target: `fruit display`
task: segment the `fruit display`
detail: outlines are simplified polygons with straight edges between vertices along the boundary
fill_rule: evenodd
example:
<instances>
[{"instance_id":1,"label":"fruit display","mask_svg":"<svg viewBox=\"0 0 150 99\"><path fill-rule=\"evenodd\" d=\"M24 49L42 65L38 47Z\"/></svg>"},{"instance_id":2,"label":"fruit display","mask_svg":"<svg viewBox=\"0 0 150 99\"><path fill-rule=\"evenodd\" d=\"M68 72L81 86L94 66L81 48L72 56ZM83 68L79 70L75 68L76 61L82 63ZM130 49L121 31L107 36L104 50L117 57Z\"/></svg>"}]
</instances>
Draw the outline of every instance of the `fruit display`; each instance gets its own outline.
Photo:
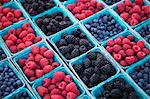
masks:
<instances>
[{"instance_id":1,"label":"fruit display","mask_svg":"<svg viewBox=\"0 0 150 99\"><path fill-rule=\"evenodd\" d=\"M145 99L150 99L150 43L150 0L0 0L0 99L68 99Z\"/></svg>"}]
</instances>

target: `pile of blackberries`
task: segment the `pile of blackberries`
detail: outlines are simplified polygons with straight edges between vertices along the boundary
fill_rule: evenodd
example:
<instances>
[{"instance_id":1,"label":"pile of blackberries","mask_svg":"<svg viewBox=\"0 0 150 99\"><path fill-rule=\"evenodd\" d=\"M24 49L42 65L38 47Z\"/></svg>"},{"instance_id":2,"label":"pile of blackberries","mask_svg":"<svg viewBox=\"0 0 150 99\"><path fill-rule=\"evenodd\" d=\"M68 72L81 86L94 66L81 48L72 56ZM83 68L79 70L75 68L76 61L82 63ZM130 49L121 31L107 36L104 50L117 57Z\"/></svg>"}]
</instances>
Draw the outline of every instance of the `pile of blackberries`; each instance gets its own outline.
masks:
<instances>
[{"instance_id":1,"label":"pile of blackberries","mask_svg":"<svg viewBox=\"0 0 150 99\"><path fill-rule=\"evenodd\" d=\"M0 49L0 61L6 58L7 57L5 53L1 47Z\"/></svg>"},{"instance_id":2,"label":"pile of blackberries","mask_svg":"<svg viewBox=\"0 0 150 99\"><path fill-rule=\"evenodd\" d=\"M150 43L150 24L147 25L142 27L143 28L138 31L143 38L149 43Z\"/></svg>"},{"instance_id":3,"label":"pile of blackberries","mask_svg":"<svg viewBox=\"0 0 150 99\"><path fill-rule=\"evenodd\" d=\"M0 87L1 85L0 90L0 98L4 98L6 96L10 94L23 85L21 81L16 75L13 71L9 66L4 64L3 67L1 64L0 69Z\"/></svg>"},{"instance_id":4,"label":"pile of blackberries","mask_svg":"<svg viewBox=\"0 0 150 99\"><path fill-rule=\"evenodd\" d=\"M122 0L104 0L104 2L108 5L112 5Z\"/></svg>"},{"instance_id":5,"label":"pile of blackberries","mask_svg":"<svg viewBox=\"0 0 150 99\"><path fill-rule=\"evenodd\" d=\"M131 76L138 85L149 95L150 95L150 71L149 73L150 69L150 59L141 66L136 67L134 72L130 73Z\"/></svg>"},{"instance_id":6,"label":"pile of blackberries","mask_svg":"<svg viewBox=\"0 0 150 99\"><path fill-rule=\"evenodd\" d=\"M129 84L127 84L123 78L117 78L113 81L115 82L110 82L106 83L103 87L104 87L104 90L102 94L98 97L96 98L101 99L138 99L137 93L135 91Z\"/></svg>"},{"instance_id":7,"label":"pile of blackberries","mask_svg":"<svg viewBox=\"0 0 150 99\"><path fill-rule=\"evenodd\" d=\"M76 28L75 31L74 29L72 34L68 34L66 33L62 34L61 38L56 44L60 51L65 57L65 58L69 60L70 59L74 58L88 51L94 47L91 42L87 39L87 37L84 33L83 34L79 28Z\"/></svg>"},{"instance_id":8,"label":"pile of blackberries","mask_svg":"<svg viewBox=\"0 0 150 99\"><path fill-rule=\"evenodd\" d=\"M121 25L117 22L116 21L112 16L108 14L109 15L103 14L99 16L100 17L89 21L85 24L85 26L89 31L97 40L101 42L108 39L109 38L123 31L123 29Z\"/></svg>"},{"instance_id":9,"label":"pile of blackberries","mask_svg":"<svg viewBox=\"0 0 150 99\"><path fill-rule=\"evenodd\" d=\"M84 63L79 64L75 64L73 67L76 72L82 80L89 88L93 87L107 79L112 76L115 75L116 71L114 67L111 64L101 53L97 52L89 52L83 62Z\"/></svg>"},{"instance_id":10,"label":"pile of blackberries","mask_svg":"<svg viewBox=\"0 0 150 99\"><path fill-rule=\"evenodd\" d=\"M26 9L28 13L32 16L36 15L45 11L55 6L55 4L53 0L21 0L21 3L25 9L25 11Z\"/></svg>"},{"instance_id":11,"label":"pile of blackberries","mask_svg":"<svg viewBox=\"0 0 150 99\"><path fill-rule=\"evenodd\" d=\"M27 92L23 92L19 94L17 94L12 98L15 99L31 99L31 98Z\"/></svg>"},{"instance_id":12,"label":"pile of blackberries","mask_svg":"<svg viewBox=\"0 0 150 99\"><path fill-rule=\"evenodd\" d=\"M72 25L72 24L68 16L64 16L62 12L57 12L59 13L54 13L50 15L46 15L37 19L36 22L39 27L39 29L40 27L42 31L48 36L49 36L55 33L59 32L59 31L64 29L71 25Z\"/></svg>"}]
</instances>

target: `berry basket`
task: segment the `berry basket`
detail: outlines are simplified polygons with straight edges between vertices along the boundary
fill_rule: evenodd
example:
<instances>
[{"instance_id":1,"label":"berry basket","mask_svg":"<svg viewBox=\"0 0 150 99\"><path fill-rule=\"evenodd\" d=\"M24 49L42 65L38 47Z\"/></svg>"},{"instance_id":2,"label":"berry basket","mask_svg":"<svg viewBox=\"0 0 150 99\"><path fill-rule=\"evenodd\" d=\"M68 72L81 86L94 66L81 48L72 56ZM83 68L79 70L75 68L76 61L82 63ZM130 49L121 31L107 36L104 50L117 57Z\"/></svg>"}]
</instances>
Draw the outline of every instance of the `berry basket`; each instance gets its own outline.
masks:
<instances>
[{"instance_id":1,"label":"berry basket","mask_svg":"<svg viewBox=\"0 0 150 99\"><path fill-rule=\"evenodd\" d=\"M109 15L112 16L116 22L117 23L123 28L123 31L121 32L122 33L123 31L127 30L127 27L125 26L124 22L122 22L118 15L114 13L115 12L108 9L105 9L97 13L95 15L88 18L82 21L81 21L81 24L85 25L86 23L88 23L89 21L93 21L94 19L98 19L99 17L105 14L105 15ZM90 33L90 31L85 27L86 28L85 31L89 32L90 35L93 36L93 38L95 38L95 41L98 42L100 44L103 43L105 40L102 41L97 40L97 38L94 37L94 36ZM110 38L118 34L118 33L117 34L114 34L108 38ZM107 39L106 39L107 40Z\"/></svg>"},{"instance_id":2,"label":"berry basket","mask_svg":"<svg viewBox=\"0 0 150 99\"><path fill-rule=\"evenodd\" d=\"M89 33L87 33L82 29L83 28L78 25L74 25L74 26L68 28L54 35L53 37L49 38L50 41L60 55L66 62L70 62L72 60L78 58L78 57L73 58L73 59L67 60L62 53L61 53L56 45L57 42L61 39L61 35L64 34L72 34L72 30L74 30L78 28L83 32L81 33L84 33L89 41L91 42L93 46L96 46L96 44L91 38L88 34Z\"/></svg>"},{"instance_id":3,"label":"berry basket","mask_svg":"<svg viewBox=\"0 0 150 99\"><path fill-rule=\"evenodd\" d=\"M146 20L141 22L134 26L129 25L127 22L125 22L125 20L121 18L121 20L123 23L124 21L127 27L128 25L128 28L135 28L141 25L142 23L143 25L146 21ZM117 5L123 2L124 2L124 0L120 2L116 5L111 8L115 11L116 15L117 13L115 10L117 9ZM150 5L150 2L146 1L148 0L143 0L145 6L146 5ZM136 0L131 0L133 2ZM147 18L147 20L148 20L148 19Z\"/></svg>"},{"instance_id":4,"label":"berry basket","mask_svg":"<svg viewBox=\"0 0 150 99\"><path fill-rule=\"evenodd\" d=\"M36 89L38 86L42 85L42 82L44 78L52 78L55 72L56 72L60 71L65 73L71 75L71 77L72 77L74 82L75 82L81 93L81 95L76 98L79 99L80 99L81 96L82 98L85 93L85 90L83 88L80 84L80 83L75 77L71 72L70 74L70 71L63 67L59 67L61 68L58 68L53 71L47 75L46 75L43 77L39 79L34 83L32 87L35 93L38 97L38 99L42 99L41 98L38 93Z\"/></svg>"},{"instance_id":5,"label":"berry basket","mask_svg":"<svg viewBox=\"0 0 150 99\"><path fill-rule=\"evenodd\" d=\"M14 1L12 0L8 1L10 2L3 3L2 7L3 6L8 5L10 3Z\"/></svg>"},{"instance_id":6,"label":"berry basket","mask_svg":"<svg viewBox=\"0 0 150 99\"><path fill-rule=\"evenodd\" d=\"M40 36L43 40L44 38L41 32L40 34L40 31L38 31L32 22L28 20L23 20L25 21L22 21L13 25L14 26L9 27L3 31L1 32L0 33L1 39L2 37L2 42L6 48L6 49L10 54L11 55L13 56L17 54L22 52L24 49L29 48L27 47L20 51L16 53L12 53L6 44L3 38L4 35L8 34L8 31L12 29L16 29L15 30L23 26L23 24L26 24L24 23L29 22L31 26L34 31L36 36Z\"/></svg>"},{"instance_id":7,"label":"berry basket","mask_svg":"<svg viewBox=\"0 0 150 99\"><path fill-rule=\"evenodd\" d=\"M133 40L136 42L140 40L144 41L143 38L142 38L138 36L134 33L130 32L132 31L126 30L128 31L125 31L113 37L102 43L102 45L105 49L106 48L106 44L109 40L113 40L120 36L122 36L127 37L125 36L130 35L134 36L135 39ZM131 67L138 62L135 62L135 63L129 66L126 66L124 67L120 65L121 68L126 69ZM144 46L149 49L150 49L149 45L148 45L144 42L145 43ZM112 54L111 56L109 52L109 56L108 54L109 58L111 58L113 61L114 59L112 56ZM147 56L149 55L145 56L145 57L149 57ZM116 60L117 64L120 64L117 62ZM138 60L141 61L143 60Z\"/></svg>"},{"instance_id":8,"label":"berry basket","mask_svg":"<svg viewBox=\"0 0 150 99\"><path fill-rule=\"evenodd\" d=\"M113 61L109 59L107 55L109 54L107 52L103 50L104 49L100 47L98 48L96 47L90 51L89 52L97 52L102 54L107 60L108 61L110 62L115 69L116 70L116 74L111 76L112 77L109 77L104 81L95 86L91 88L90 88L86 85L84 83L76 72L74 68L73 69L73 65L78 64L84 63L83 62L83 60L88 56L86 56L88 52L80 56L79 58L75 59L70 62L69 66L73 72L80 81L81 82L83 83L85 87L89 90L93 90L95 87L104 83L108 80L112 78L120 72L119 67L118 69L117 64L112 62Z\"/></svg>"},{"instance_id":9,"label":"berry basket","mask_svg":"<svg viewBox=\"0 0 150 99\"><path fill-rule=\"evenodd\" d=\"M21 81L22 82L22 86L21 87L17 89L12 93L7 96L4 97L4 99L10 99L11 96L18 91L20 91L20 89L22 89L25 85L24 81L23 80L20 76L18 72L14 67L15 66L11 66L13 65L11 64L7 61L3 61L5 62L0 63L0 67L3 67L5 65L9 66L9 68L13 70L13 71L16 75Z\"/></svg>"},{"instance_id":10,"label":"berry basket","mask_svg":"<svg viewBox=\"0 0 150 99\"><path fill-rule=\"evenodd\" d=\"M43 34L47 37L44 32L40 29L40 27L38 27L38 25L36 24L36 21L38 18L45 16L45 15L51 15L51 14L58 13L58 12L61 12L64 16L68 16L72 24L76 23L75 20L72 18L73 17L67 14L64 9L60 7L55 7L43 13L40 14L36 16L33 18L33 22L40 31L42 31ZM54 34L48 37L52 37ZM61 30L57 32L63 31ZM68 27L66 28L67 29ZM69 26L70 27L70 26ZM64 29L63 29L64 30ZM55 33L56 34L56 33Z\"/></svg>"},{"instance_id":11,"label":"berry basket","mask_svg":"<svg viewBox=\"0 0 150 99\"><path fill-rule=\"evenodd\" d=\"M43 13L47 12L47 10L54 8L54 7L59 5L58 2L58 0L53 0L55 5L55 6L46 10L45 11L33 16L29 14L29 12L25 10L27 9L24 9L23 4L22 6L21 0L16 0L18 4L21 8L21 9L25 11L30 18L32 18Z\"/></svg>"},{"instance_id":12,"label":"berry basket","mask_svg":"<svg viewBox=\"0 0 150 99\"><path fill-rule=\"evenodd\" d=\"M129 74L130 77L132 72L133 74L135 71L136 66L137 67L141 67L144 63L150 60L150 54L148 58L147 56L144 60L143 58L143 61L141 61L136 64L132 67L126 70L127 74ZM143 89L137 84L132 77L131 78L133 79L135 86L136 84L138 85L137 86L142 93L143 93L142 95L144 98L144 96L148 98L146 99L148 99L149 95L145 93L147 92L143 91L145 90Z\"/></svg>"},{"instance_id":13,"label":"berry basket","mask_svg":"<svg viewBox=\"0 0 150 99\"><path fill-rule=\"evenodd\" d=\"M115 2L114 3L109 5L109 4L104 1L106 0L101 0L107 5L107 7L113 8L111 7L115 6L121 2L125 0L122 0ZM109 3L111 3L110 1ZM107 0L108 1L110 0ZM114 1L115 1L116 0L114 0Z\"/></svg>"},{"instance_id":14,"label":"berry basket","mask_svg":"<svg viewBox=\"0 0 150 99\"><path fill-rule=\"evenodd\" d=\"M18 90L12 94L11 98L13 98L17 95L22 93L23 92L27 92L30 98L31 99L35 99L35 98L27 88L22 88Z\"/></svg>"},{"instance_id":15,"label":"berry basket","mask_svg":"<svg viewBox=\"0 0 150 99\"><path fill-rule=\"evenodd\" d=\"M12 1L13 2L6 3L8 4L1 6L4 8L9 8L20 9L22 13L22 14L24 18L25 21L26 19L27 21L28 17L24 11L22 10L20 8L16 3ZM21 20L21 21L14 23L13 24L9 26L4 28L1 30L0 31L1 32L6 30L12 26L18 23L22 23L20 22L24 20Z\"/></svg>"},{"instance_id":16,"label":"berry basket","mask_svg":"<svg viewBox=\"0 0 150 99\"><path fill-rule=\"evenodd\" d=\"M100 95L104 92L104 84L106 84L110 82L114 82L114 79L119 78L123 78L127 84L128 83L136 92L137 96L141 97L139 98L142 99L146 99L144 96L143 97L141 92L134 84L125 74L119 73L121 74L119 74L107 81L101 85L100 85L93 89L91 93L92 93L94 99L98 99L96 97Z\"/></svg>"},{"instance_id":17,"label":"berry basket","mask_svg":"<svg viewBox=\"0 0 150 99\"><path fill-rule=\"evenodd\" d=\"M39 78L33 81L29 81L29 80L20 67L19 64L17 62L20 58L27 58L27 55L31 52L31 48L32 46L28 48L18 55L17 55L13 58L13 61L21 73L30 84L33 84L35 81L38 80ZM34 44L33 46L45 47L49 49L52 50L53 53L54 53L54 61L58 62L60 65L59 65L61 67L62 66L62 63L58 55L56 54L56 52L54 52L54 50L47 43L43 42L43 41L39 42L40 43ZM48 75L49 73L46 74L44 75ZM56 68L51 71L55 70ZM57 67L58 68L58 67ZM42 77L41 78L42 78Z\"/></svg>"}]
</instances>

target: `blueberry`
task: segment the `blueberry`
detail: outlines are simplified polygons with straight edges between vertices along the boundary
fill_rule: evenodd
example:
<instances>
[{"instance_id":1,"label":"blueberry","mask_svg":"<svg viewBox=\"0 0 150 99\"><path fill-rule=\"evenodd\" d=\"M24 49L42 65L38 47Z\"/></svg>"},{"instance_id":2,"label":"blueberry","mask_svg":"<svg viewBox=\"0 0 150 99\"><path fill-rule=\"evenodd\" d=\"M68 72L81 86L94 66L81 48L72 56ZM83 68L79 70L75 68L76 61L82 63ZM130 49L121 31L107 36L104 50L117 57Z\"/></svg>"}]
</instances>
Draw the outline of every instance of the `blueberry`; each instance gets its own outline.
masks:
<instances>
[{"instance_id":1,"label":"blueberry","mask_svg":"<svg viewBox=\"0 0 150 99\"><path fill-rule=\"evenodd\" d=\"M137 76L138 78L142 78L143 77L142 73L138 73Z\"/></svg>"}]
</instances>

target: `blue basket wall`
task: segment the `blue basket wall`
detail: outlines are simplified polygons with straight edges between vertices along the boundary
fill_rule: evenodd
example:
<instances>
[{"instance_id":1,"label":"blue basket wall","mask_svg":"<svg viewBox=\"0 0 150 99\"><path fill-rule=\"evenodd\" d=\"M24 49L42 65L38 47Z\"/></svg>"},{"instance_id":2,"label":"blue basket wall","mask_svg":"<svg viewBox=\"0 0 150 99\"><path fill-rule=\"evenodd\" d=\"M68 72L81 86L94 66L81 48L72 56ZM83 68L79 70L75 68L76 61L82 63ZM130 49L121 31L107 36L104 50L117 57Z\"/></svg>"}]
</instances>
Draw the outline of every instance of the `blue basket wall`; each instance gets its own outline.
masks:
<instances>
[{"instance_id":1,"label":"blue basket wall","mask_svg":"<svg viewBox=\"0 0 150 99\"><path fill-rule=\"evenodd\" d=\"M139 62L132 67L126 70L126 71L130 76L132 72L133 74L134 72L136 67L140 67L141 66L146 62L149 60L150 60L150 54L148 58L147 56L143 61ZM137 83L137 85L141 91L142 93L143 91L143 97L145 95L146 98L147 96L147 99L150 98L150 97ZM136 83L133 78L132 78L135 84L136 84Z\"/></svg>"},{"instance_id":2,"label":"blue basket wall","mask_svg":"<svg viewBox=\"0 0 150 99\"><path fill-rule=\"evenodd\" d=\"M117 14L113 11L110 11L109 9L105 9L97 13L93 16L90 17L85 20L81 21L81 24L85 25L86 23L92 20L97 19L102 15L104 14L109 15L110 15L114 18L116 22L120 24L122 26L123 30L121 33L126 30L127 30L127 28L124 22L121 22L121 20ZM101 42L97 40L90 32L88 29L87 30L85 26L85 31L86 31L90 34L91 34L91 37L92 35L96 42L98 42L100 44L104 42L105 40ZM116 34L110 37L110 38L116 35Z\"/></svg>"},{"instance_id":3,"label":"blue basket wall","mask_svg":"<svg viewBox=\"0 0 150 99\"><path fill-rule=\"evenodd\" d=\"M143 40L144 42L143 38L142 38L138 36L134 33L130 32L132 31L126 30L128 31L125 31L113 37L102 43L102 46L106 48L106 44L109 40L113 40L120 36L122 36L126 37L128 35L133 35L136 42L140 40ZM123 66L120 65L121 68L126 69L131 67L135 64L137 63L137 62L133 64L132 65L123 67ZM149 49L150 50L149 44L148 46L146 42L145 43L145 47ZM114 59L112 56L112 54L111 56L109 52L109 56L113 61ZM140 61L144 60L142 59L140 60L138 61ZM147 57L150 55L145 56ZM119 64L116 60L115 61Z\"/></svg>"},{"instance_id":4,"label":"blue basket wall","mask_svg":"<svg viewBox=\"0 0 150 99\"><path fill-rule=\"evenodd\" d=\"M49 38L50 41L56 50L60 55L64 61L65 60L66 62L70 62L71 60L78 58L79 56L78 57L76 57L69 60L64 57L64 55L59 51L58 47L56 46L56 44L61 39L61 36L62 34L72 34L74 29L75 30L76 28L79 28L82 31L82 33L84 33L87 36L87 38L92 44L95 47L96 46L96 43L91 39L91 37L88 35L88 33L84 32L84 30L79 25L75 25L65 30L60 32L60 33L55 34L53 37ZM81 56L81 55L80 56Z\"/></svg>"},{"instance_id":5,"label":"blue basket wall","mask_svg":"<svg viewBox=\"0 0 150 99\"><path fill-rule=\"evenodd\" d=\"M64 74L72 75L70 76L74 79L73 80L76 84L81 93L81 95L76 98L79 99L80 99L81 96L82 98L85 93L85 90L83 88L80 84L80 82L74 77L75 76L71 74L70 71L69 72L66 68L62 67L59 67L61 68L58 68L53 71L47 75L46 75L42 78L38 79L33 85L32 87L34 91L38 98L38 99L42 99L41 98L38 93L36 89L38 86L42 85L42 82L44 78L52 78L55 72L59 72L60 71L66 73Z\"/></svg>"},{"instance_id":6,"label":"blue basket wall","mask_svg":"<svg viewBox=\"0 0 150 99\"><path fill-rule=\"evenodd\" d=\"M14 68L15 67L11 65L13 64L11 64L7 61L3 61L5 62L0 63L0 67L3 67L5 65L9 66L9 68L11 68L15 74L22 82L22 86L14 91L13 93L9 94L9 95L4 97L4 99L10 99L11 96L25 86L25 84L21 77L20 78L18 71Z\"/></svg>"},{"instance_id":7,"label":"blue basket wall","mask_svg":"<svg viewBox=\"0 0 150 99\"><path fill-rule=\"evenodd\" d=\"M19 70L23 76L24 76L28 83L29 82L31 84L32 84L39 79L39 78L33 81L29 81L29 80L24 73L17 62L20 58L27 58L27 56L31 51L32 46L30 47L29 48L25 50L21 53L18 55L17 55L13 58L13 62L14 62L16 66ZM58 62L60 65L59 67L63 66L62 65L62 63L59 57L53 49L46 43L42 41L38 43L33 45L34 46L45 47L53 51L54 55L54 61ZM56 69L56 68L51 71L51 72ZM45 74L46 75L49 73Z\"/></svg>"}]
</instances>

